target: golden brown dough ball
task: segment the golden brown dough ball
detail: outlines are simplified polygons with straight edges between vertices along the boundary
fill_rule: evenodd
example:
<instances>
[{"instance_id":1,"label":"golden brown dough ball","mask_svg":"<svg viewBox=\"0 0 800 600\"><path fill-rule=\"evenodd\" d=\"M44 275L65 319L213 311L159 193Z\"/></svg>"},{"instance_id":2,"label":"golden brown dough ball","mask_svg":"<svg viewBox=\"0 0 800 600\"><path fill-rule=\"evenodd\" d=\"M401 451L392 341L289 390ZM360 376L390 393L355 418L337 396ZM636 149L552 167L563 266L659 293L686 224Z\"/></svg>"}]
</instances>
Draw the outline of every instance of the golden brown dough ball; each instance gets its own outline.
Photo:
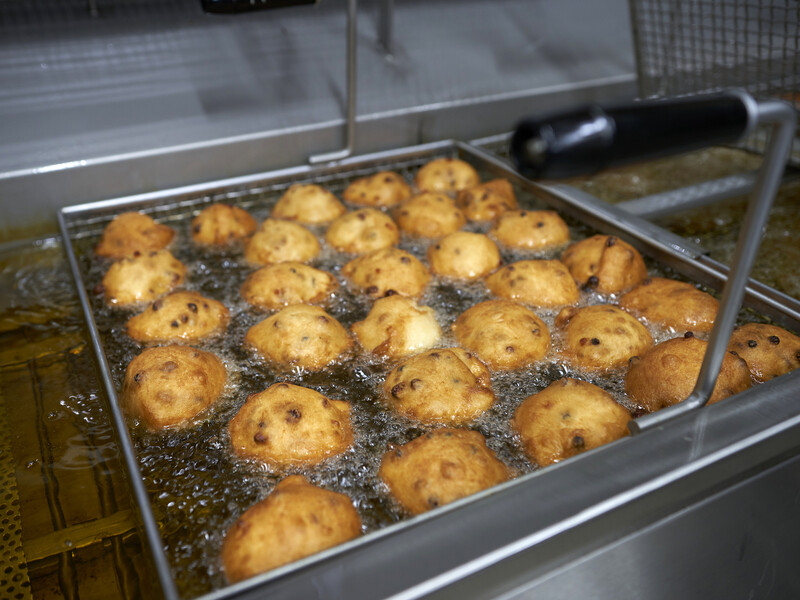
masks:
<instances>
[{"instance_id":1,"label":"golden brown dough ball","mask_svg":"<svg viewBox=\"0 0 800 600\"><path fill-rule=\"evenodd\" d=\"M509 474L506 467L487 446L482 435L478 432L458 429L438 429L415 439L401 447L391 450L384 455L378 475L387 485L391 493L404 509L415 515L470 495L508 480Z\"/></svg>"},{"instance_id":2,"label":"golden brown dough ball","mask_svg":"<svg viewBox=\"0 0 800 600\"><path fill-rule=\"evenodd\" d=\"M125 375L120 399L124 410L130 415L138 418L151 429L161 429L185 424L207 408L218 399L222 392L227 378L227 372L222 362L214 354L186 346L172 345L146 349L129 363Z\"/></svg>"},{"instance_id":3,"label":"golden brown dough ball","mask_svg":"<svg viewBox=\"0 0 800 600\"><path fill-rule=\"evenodd\" d=\"M428 424L463 424L471 421L490 408L495 398L488 369L474 355L458 348L432 350L412 357L393 370L386 378L383 386L384 398L394 411L406 417Z\"/></svg>"},{"instance_id":4,"label":"golden brown dough ball","mask_svg":"<svg viewBox=\"0 0 800 600\"><path fill-rule=\"evenodd\" d=\"M467 220L465 216L452 199L444 193L434 192L422 192L403 203L395 212L394 216L400 229L410 235L434 238L443 236L458 230L465 225Z\"/></svg>"},{"instance_id":5,"label":"golden brown dough ball","mask_svg":"<svg viewBox=\"0 0 800 600\"><path fill-rule=\"evenodd\" d=\"M358 288L373 298L378 298L393 293L414 297L421 295L431 277L428 270L421 262L408 252L395 248L387 248L374 251L358 257L348 262L342 269L342 275L347 278Z\"/></svg>"},{"instance_id":6,"label":"golden brown dough ball","mask_svg":"<svg viewBox=\"0 0 800 600\"><path fill-rule=\"evenodd\" d=\"M418 305L412 299L396 295L392 295L376 301L365 320L353 324L351 328L359 342L365 349L373 353L391 358L401 358L432 347L438 342L441 336L441 329L431 308Z\"/></svg>"},{"instance_id":7,"label":"golden brown dough ball","mask_svg":"<svg viewBox=\"0 0 800 600\"><path fill-rule=\"evenodd\" d=\"M568 226L555 211L542 210L536 211L519 210L506 212L500 215L490 229L490 233L503 247L531 250L541 250L566 244L570 241L570 234Z\"/></svg>"},{"instance_id":8,"label":"golden brown dough ball","mask_svg":"<svg viewBox=\"0 0 800 600\"><path fill-rule=\"evenodd\" d=\"M246 210L237 207L220 203L210 205L204 209L192 220L191 233L193 239L197 244L218 246L229 244L235 241L244 239L257 229L257 222Z\"/></svg>"},{"instance_id":9,"label":"golden brown dough ball","mask_svg":"<svg viewBox=\"0 0 800 600\"><path fill-rule=\"evenodd\" d=\"M315 236L303 226L293 222L274 219L266 219L252 237L247 242L245 248L245 257L251 264L266 265L292 261L304 263L308 262L315 258L320 253L320 245Z\"/></svg>"},{"instance_id":10,"label":"golden brown dough ball","mask_svg":"<svg viewBox=\"0 0 800 600\"><path fill-rule=\"evenodd\" d=\"M615 402L611 395L595 385L571 378L565 378L554 382L538 393L527 397L516 411L511 426L519 436L526 455L540 466L546 466L618 439L628 434L627 424L632 417L625 408Z\"/></svg>"},{"instance_id":11,"label":"golden brown dough ball","mask_svg":"<svg viewBox=\"0 0 800 600\"><path fill-rule=\"evenodd\" d=\"M452 327L454 334L459 345L475 353L489 368L497 370L511 370L523 368L544 358L550 348L550 334L544 322L532 311L514 302L503 300L490 300L473 305L458 317Z\"/></svg>"},{"instance_id":12,"label":"golden brown dough ball","mask_svg":"<svg viewBox=\"0 0 800 600\"><path fill-rule=\"evenodd\" d=\"M442 158L432 160L419 169L415 178L415 186L422 191L445 192L454 192L480 184L480 179L474 168L468 163L459 159L451 158Z\"/></svg>"},{"instance_id":13,"label":"golden brown dough ball","mask_svg":"<svg viewBox=\"0 0 800 600\"><path fill-rule=\"evenodd\" d=\"M379 210L371 208L363 208L343 215L334 221L326 232L325 240L338 251L355 254L363 254L368 252L393 246L399 241L400 234L397 226L391 218Z\"/></svg>"},{"instance_id":14,"label":"golden brown dough ball","mask_svg":"<svg viewBox=\"0 0 800 600\"><path fill-rule=\"evenodd\" d=\"M555 307L578 303L580 296L578 288L564 264L555 260L524 260L505 266L486 278L485 282L487 287L495 296L539 307Z\"/></svg>"},{"instance_id":15,"label":"golden brown dough ball","mask_svg":"<svg viewBox=\"0 0 800 600\"><path fill-rule=\"evenodd\" d=\"M633 317L616 306L608 305L597 305L581 308L568 307L563 309L556 318L556 326L564 331L563 354L567 360L576 366L595 371L616 368L626 365L632 356L640 356L653 345L653 339L646 327Z\"/></svg>"},{"instance_id":16,"label":"golden brown dough ball","mask_svg":"<svg viewBox=\"0 0 800 600\"><path fill-rule=\"evenodd\" d=\"M307 305L293 305L287 307L250 328L245 337L245 343L256 350L265 360L286 368L300 368L312 371L319 371L334 362L353 346L353 341L343 326L319 307Z\"/></svg>"},{"instance_id":17,"label":"golden brown dough ball","mask_svg":"<svg viewBox=\"0 0 800 600\"><path fill-rule=\"evenodd\" d=\"M635 402L650 412L656 411L684 400L690 395L696 383L708 343L692 336L671 339L656 345L641 357L633 359L625 380L626 393ZM717 402L727 397L748 389L751 385L750 373L744 360L727 352L724 357L720 373L709 403Z\"/></svg>"},{"instance_id":18,"label":"golden brown dough ball","mask_svg":"<svg viewBox=\"0 0 800 600\"><path fill-rule=\"evenodd\" d=\"M270 310L276 310L290 305L321 302L328 298L338 287L338 282L330 273L296 262L284 262L261 268L248 276L240 290L242 297L250 304L259 308Z\"/></svg>"},{"instance_id":19,"label":"golden brown dough ball","mask_svg":"<svg viewBox=\"0 0 800 600\"><path fill-rule=\"evenodd\" d=\"M736 328L733 332L727 349L733 352L746 362L754 380L764 382L800 367L800 338L777 326L772 325L751 323Z\"/></svg>"},{"instance_id":20,"label":"golden brown dough ball","mask_svg":"<svg viewBox=\"0 0 800 600\"><path fill-rule=\"evenodd\" d=\"M346 212L344 205L338 200L334 194L318 185L312 184L294 184L283 194L274 207L271 214L272 218L292 220L308 224L318 224L332 221Z\"/></svg>"},{"instance_id":21,"label":"golden brown dough ball","mask_svg":"<svg viewBox=\"0 0 800 600\"><path fill-rule=\"evenodd\" d=\"M182 291L172 293L156 301L143 312L129 319L126 326L128 335L138 342L197 341L223 331L227 327L229 320L229 311L222 303L205 297L195 291Z\"/></svg>"},{"instance_id":22,"label":"golden brown dough ball","mask_svg":"<svg viewBox=\"0 0 800 600\"><path fill-rule=\"evenodd\" d=\"M652 323L678 331L708 332L712 329L719 305L718 301L710 295L699 290L689 283L657 277L644 279L640 285L621 297L619 303L620 307L638 317L643 318Z\"/></svg>"},{"instance_id":23,"label":"golden brown dough ball","mask_svg":"<svg viewBox=\"0 0 800 600\"><path fill-rule=\"evenodd\" d=\"M431 270L436 274L457 279L468 280L473 280L483 277L499 266L501 259L498 249L494 242L485 235L477 233L457 231L446 236L428 248L427 255Z\"/></svg>"},{"instance_id":24,"label":"golden brown dough ball","mask_svg":"<svg viewBox=\"0 0 800 600\"><path fill-rule=\"evenodd\" d=\"M517 200L512 186L507 179L496 179L461 191L457 194L457 205L461 208L468 219L474 222L480 222L491 221L506 212L517 208Z\"/></svg>"},{"instance_id":25,"label":"golden brown dough ball","mask_svg":"<svg viewBox=\"0 0 800 600\"><path fill-rule=\"evenodd\" d=\"M122 259L112 264L103 278L102 283L106 304L123 307L141 303L150 302L182 285L186 274L186 267L167 250L159 250L134 258Z\"/></svg>"},{"instance_id":26,"label":"golden brown dough ball","mask_svg":"<svg viewBox=\"0 0 800 600\"><path fill-rule=\"evenodd\" d=\"M262 392L249 396L245 403L230 422L228 428L234 453L239 457L256 459L272 467L281 469L290 467L314 465L332 456L341 454L353 444L353 434L350 418L350 406L347 402L330 399L311 389L287 383L276 383Z\"/></svg>"},{"instance_id":27,"label":"golden brown dough ball","mask_svg":"<svg viewBox=\"0 0 800 600\"><path fill-rule=\"evenodd\" d=\"M613 236L596 235L575 243L568 247L561 257L562 262L567 266L575 280L582 286L587 286L603 294L611 294L625 291L641 283L648 275L643 259L637 250L625 242Z\"/></svg>"},{"instance_id":28,"label":"golden brown dough ball","mask_svg":"<svg viewBox=\"0 0 800 600\"><path fill-rule=\"evenodd\" d=\"M388 171L382 171L372 175L358 179L349 185L343 194L343 198L347 203L359 206L382 207L390 207L401 203L412 195L411 188L402 176L394 172Z\"/></svg>"},{"instance_id":29,"label":"golden brown dough ball","mask_svg":"<svg viewBox=\"0 0 800 600\"><path fill-rule=\"evenodd\" d=\"M326 490L309 484L303 476L293 475L283 479L265 499L252 506L240 516L227 532L222 547L222 561L227 581L233 583L276 568L335 546L359 536L361 532L361 520L351 501L346 495Z\"/></svg>"},{"instance_id":30,"label":"golden brown dough ball","mask_svg":"<svg viewBox=\"0 0 800 600\"><path fill-rule=\"evenodd\" d=\"M126 212L117 216L107 225L95 250L96 255L108 258L116 259L136 257L166 248L174 238L175 232L171 227L156 223L150 216L137 212Z\"/></svg>"}]
</instances>

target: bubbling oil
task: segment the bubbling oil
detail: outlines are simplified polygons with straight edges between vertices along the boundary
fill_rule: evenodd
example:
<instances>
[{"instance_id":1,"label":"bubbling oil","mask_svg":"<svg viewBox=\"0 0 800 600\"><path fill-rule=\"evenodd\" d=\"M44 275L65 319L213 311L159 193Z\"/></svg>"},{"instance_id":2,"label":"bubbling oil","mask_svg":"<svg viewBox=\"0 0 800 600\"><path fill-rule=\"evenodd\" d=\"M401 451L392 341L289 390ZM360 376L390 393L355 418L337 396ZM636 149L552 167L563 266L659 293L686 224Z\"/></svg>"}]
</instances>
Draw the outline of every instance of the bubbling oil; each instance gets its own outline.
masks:
<instances>
[{"instance_id":1,"label":"bubbling oil","mask_svg":"<svg viewBox=\"0 0 800 600\"><path fill-rule=\"evenodd\" d=\"M382 383L394 364L359 350L323 371L282 370L256 359L242 344L247 330L270 314L249 306L238 293L246 277L255 270L243 257L239 246L223 251L195 246L190 238L190 221L202 206L182 206L159 217L178 231L172 253L188 267L186 287L223 302L231 312L229 330L196 346L220 356L230 374L221 399L186 427L154 433L132 419L129 424L144 481L150 497L179 592L184 597L194 597L226 585L218 556L225 532L247 508L267 496L281 478L290 473L303 474L314 484L349 495L360 513L365 533L386 527L406 517L378 476L381 459L389 447L403 444L425 433L429 428L389 411L382 398ZM350 402L355 441L352 449L317 466L274 471L255 461L238 459L232 454L227 425L248 397L281 380L308 387L331 398ZM527 397L563 377L576 377L599 385L635 414L640 410L625 395L621 371L604 374L584 372L564 364L558 356L559 338L553 326L558 310L535 310L554 335L554 345L543 361L520 371L494 373L491 379L497 402L468 427L483 434L492 450L518 476L537 468L523 455L509 424L516 408ZM482 282L467 283L434 276L420 302L433 308L443 331L440 347L456 346L450 327L457 317L470 306L492 297ZM127 365L143 348L126 335L125 321L138 311L106 307L100 294L92 294L91 303L113 379L120 390ZM353 256L338 252L324 242L324 226L310 227L320 240L322 250L311 266L332 272L341 285L322 306L346 327L365 318L373 302L341 278L341 269ZM78 239L79 259L90 294L100 281L110 262L92 256L100 229L94 235ZM236 201L260 220L268 217L283 188L237 196ZM501 249L504 265L522 259L559 257L563 247L537 252ZM425 262L429 240L403 235L398 246ZM548 207L539 199L517 189L520 206L530 210ZM581 292L579 307L617 300L585 290ZM567 219L574 241L595 233L581 224ZM324 182L331 191L340 194L352 178L343 177ZM675 334L647 325L658 342ZM468 230L485 233L490 224L469 224ZM648 264L651 275L669 275L653 264ZM400 171L410 182L413 178L412 167Z\"/></svg>"}]
</instances>

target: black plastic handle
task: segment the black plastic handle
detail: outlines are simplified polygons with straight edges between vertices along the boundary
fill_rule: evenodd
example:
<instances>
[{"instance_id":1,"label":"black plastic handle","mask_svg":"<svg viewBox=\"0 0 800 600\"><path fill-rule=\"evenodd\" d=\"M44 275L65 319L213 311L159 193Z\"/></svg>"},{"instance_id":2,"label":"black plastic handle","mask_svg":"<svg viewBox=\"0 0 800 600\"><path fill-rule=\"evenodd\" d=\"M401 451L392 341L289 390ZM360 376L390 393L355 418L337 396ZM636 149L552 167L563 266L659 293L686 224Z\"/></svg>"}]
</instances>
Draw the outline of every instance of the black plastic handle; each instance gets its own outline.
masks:
<instances>
[{"instance_id":1,"label":"black plastic handle","mask_svg":"<svg viewBox=\"0 0 800 600\"><path fill-rule=\"evenodd\" d=\"M753 101L742 92L728 93L653 101L645 101L612 108L590 106L540 119L526 119L518 125L511 140L510 153L516 168L526 177L552 179L591 174L605 168L694 150L716 144L736 142L749 130L751 116L747 104Z\"/></svg>"},{"instance_id":2,"label":"black plastic handle","mask_svg":"<svg viewBox=\"0 0 800 600\"><path fill-rule=\"evenodd\" d=\"M279 8L304 4L315 4L317 0L201 0L201 5L204 11L211 13L236 13L249 12L255 10Z\"/></svg>"}]
</instances>

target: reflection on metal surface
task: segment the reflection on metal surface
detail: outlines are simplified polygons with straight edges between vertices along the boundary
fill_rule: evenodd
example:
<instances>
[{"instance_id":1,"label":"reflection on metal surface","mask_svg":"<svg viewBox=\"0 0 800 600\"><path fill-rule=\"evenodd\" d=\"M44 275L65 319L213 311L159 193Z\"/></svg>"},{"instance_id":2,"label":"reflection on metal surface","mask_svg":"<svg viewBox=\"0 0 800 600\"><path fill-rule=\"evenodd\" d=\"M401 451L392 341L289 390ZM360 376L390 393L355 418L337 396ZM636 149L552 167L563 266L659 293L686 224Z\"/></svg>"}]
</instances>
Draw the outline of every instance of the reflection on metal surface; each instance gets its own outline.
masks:
<instances>
[{"instance_id":1,"label":"reflection on metal surface","mask_svg":"<svg viewBox=\"0 0 800 600\"><path fill-rule=\"evenodd\" d=\"M59 529L48 535L28 541L25 545L25 557L30 562L40 560L69 551L76 550L118 536L130 535L135 531L136 523L130 510L125 510L106 517L101 518L82 524Z\"/></svg>"}]
</instances>

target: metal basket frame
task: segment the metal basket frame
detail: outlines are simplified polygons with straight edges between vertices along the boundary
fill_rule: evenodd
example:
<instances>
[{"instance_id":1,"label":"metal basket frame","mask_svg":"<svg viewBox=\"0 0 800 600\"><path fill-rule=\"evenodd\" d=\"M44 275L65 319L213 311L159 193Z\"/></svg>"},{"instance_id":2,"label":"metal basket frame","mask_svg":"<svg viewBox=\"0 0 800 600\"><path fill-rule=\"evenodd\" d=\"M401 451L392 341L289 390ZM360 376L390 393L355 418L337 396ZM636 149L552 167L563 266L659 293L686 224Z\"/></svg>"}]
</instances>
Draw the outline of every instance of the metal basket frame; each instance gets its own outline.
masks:
<instances>
[{"instance_id":1,"label":"metal basket frame","mask_svg":"<svg viewBox=\"0 0 800 600\"><path fill-rule=\"evenodd\" d=\"M741 394L736 402L716 404L680 417L675 422L579 456L566 463L528 475L274 571L207 594L205 599L272 597L382 597L395 594L411 598L446 590L477 578L489 586L497 570L513 568L528 576L600 545L677 509L690 497L712 493L719 485L745 476L746 470L793 449L800 429L800 416L792 402L800 371ZM179 598L116 392L72 241L88 228L95 230L122 209L169 209L178 205L195 206L221 195L233 199L254 189L288 185L296 180L321 182L347 174L365 173L406 161L417 164L438 156L458 156L535 193L556 209L602 232L620 236L660 263L710 287L722 289L727 270L704 256L702 249L650 223L566 186L542 186L520 177L506 162L468 144L449 141L348 159L331 166L307 166L64 208L58 215L65 246L110 401L110 408L151 555L166 598ZM745 292L745 304L793 328L800 326L800 303L752 281ZM587 473L615 472L614 478L595 478L586 489ZM639 460L654 449L661 449L662 459L656 462ZM577 486L584 488L582 494L564 497ZM523 556L539 562L517 562ZM561 498L558 503L547 502L547 498Z\"/></svg>"}]
</instances>

